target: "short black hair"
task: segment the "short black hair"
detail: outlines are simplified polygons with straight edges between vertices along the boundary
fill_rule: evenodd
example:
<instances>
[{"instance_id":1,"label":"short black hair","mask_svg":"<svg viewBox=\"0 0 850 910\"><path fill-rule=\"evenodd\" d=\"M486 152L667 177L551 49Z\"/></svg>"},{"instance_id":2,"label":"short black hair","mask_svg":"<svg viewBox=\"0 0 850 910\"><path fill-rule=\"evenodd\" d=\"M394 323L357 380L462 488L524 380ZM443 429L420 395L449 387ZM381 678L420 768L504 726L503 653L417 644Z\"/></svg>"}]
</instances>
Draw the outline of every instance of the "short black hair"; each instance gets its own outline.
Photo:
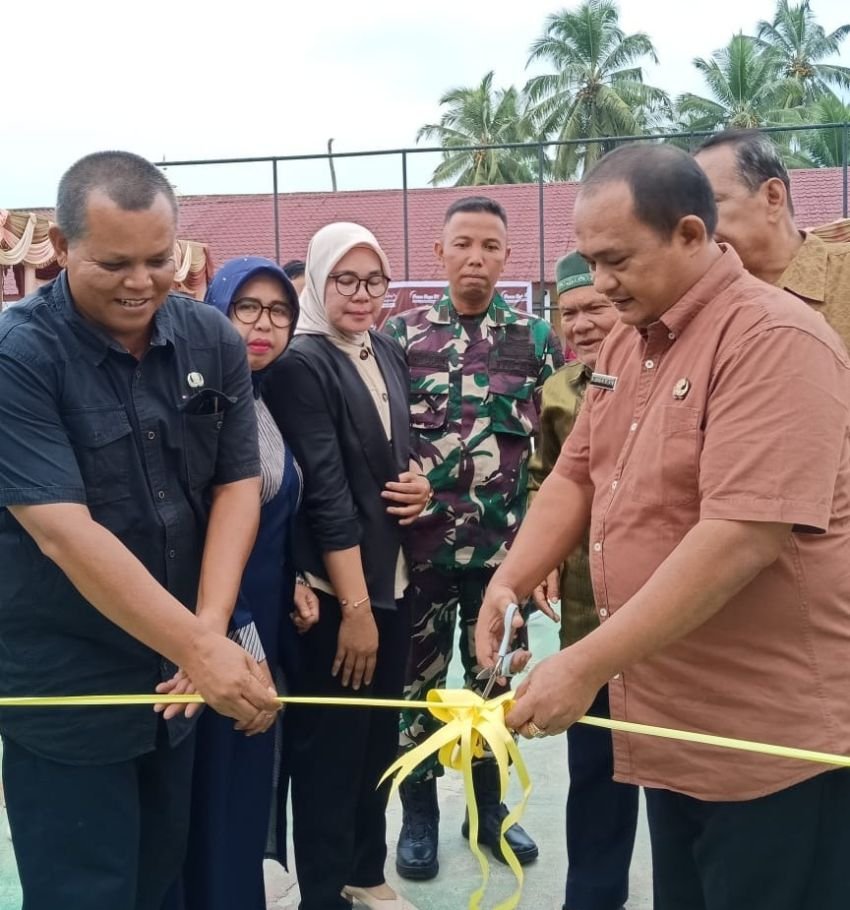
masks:
<instances>
[{"instance_id":1,"label":"short black hair","mask_svg":"<svg viewBox=\"0 0 850 910\"><path fill-rule=\"evenodd\" d=\"M613 182L624 182L631 190L635 216L666 239L670 238L681 219L687 216L698 216L703 222L710 237L717 226L717 209L712 188L705 174L689 154L671 145L631 143L615 149L604 155L583 177L580 184L580 192L590 191Z\"/></svg>"},{"instance_id":2,"label":"short black hair","mask_svg":"<svg viewBox=\"0 0 850 910\"><path fill-rule=\"evenodd\" d=\"M765 181L774 178L781 180L786 189L786 197L789 210L793 214L790 177L777 148L768 135L756 129L729 129L717 133L707 138L695 151L695 155L712 148L731 146L734 151L738 176L751 192L756 192Z\"/></svg>"},{"instance_id":3,"label":"short black hair","mask_svg":"<svg viewBox=\"0 0 850 910\"><path fill-rule=\"evenodd\" d=\"M508 224L506 212L501 204L492 198L483 196L466 196L453 202L446 211L444 219L444 226L455 214L463 212L472 213L482 212L494 215L502 221L506 229Z\"/></svg>"},{"instance_id":4,"label":"short black hair","mask_svg":"<svg viewBox=\"0 0 850 910\"><path fill-rule=\"evenodd\" d=\"M155 165L138 155L123 151L102 151L87 155L72 165L61 178L57 192L56 222L69 243L82 238L86 232L86 210L91 191L99 190L124 211L141 211L150 208L157 194L163 194L171 206L176 220L178 213L178 206L174 190L166 177Z\"/></svg>"},{"instance_id":5,"label":"short black hair","mask_svg":"<svg viewBox=\"0 0 850 910\"><path fill-rule=\"evenodd\" d=\"M305 261L298 259L292 259L285 263L282 267L283 270L290 279L296 278L304 274L306 270L306 265Z\"/></svg>"}]
</instances>

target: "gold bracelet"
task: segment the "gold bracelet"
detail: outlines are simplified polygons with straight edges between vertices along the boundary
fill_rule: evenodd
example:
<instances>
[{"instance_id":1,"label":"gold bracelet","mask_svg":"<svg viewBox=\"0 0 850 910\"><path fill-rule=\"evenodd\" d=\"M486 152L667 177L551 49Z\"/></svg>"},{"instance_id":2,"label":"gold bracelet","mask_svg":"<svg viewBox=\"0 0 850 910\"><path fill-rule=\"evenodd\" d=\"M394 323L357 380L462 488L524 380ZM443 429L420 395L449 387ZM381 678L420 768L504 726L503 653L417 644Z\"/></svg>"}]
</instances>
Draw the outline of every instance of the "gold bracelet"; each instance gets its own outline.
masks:
<instances>
[{"instance_id":1,"label":"gold bracelet","mask_svg":"<svg viewBox=\"0 0 850 910\"><path fill-rule=\"evenodd\" d=\"M354 609L358 608L369 601L370 601L370 595L367 593L364 597L351 603L346 599L340 599L339 603L343 607L350 607Z\"/></svg>"}]
</instances>

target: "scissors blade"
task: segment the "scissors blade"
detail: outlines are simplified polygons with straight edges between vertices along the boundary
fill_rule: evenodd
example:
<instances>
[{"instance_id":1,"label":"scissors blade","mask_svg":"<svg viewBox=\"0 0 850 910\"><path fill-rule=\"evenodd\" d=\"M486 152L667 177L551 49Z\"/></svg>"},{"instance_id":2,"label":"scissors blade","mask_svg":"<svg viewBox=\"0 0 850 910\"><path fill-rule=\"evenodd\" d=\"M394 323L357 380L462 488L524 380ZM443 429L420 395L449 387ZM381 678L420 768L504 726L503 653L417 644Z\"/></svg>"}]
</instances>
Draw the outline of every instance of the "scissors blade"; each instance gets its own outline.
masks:
<instances>
[{"instance_id":1,"label":"scissors blade","mask_svg":"<svg viewBox=\"0 0 850 910\"><path fill-rule=\"evenodd\" d=\"M498 677L496 672L498 665L496 667L492 668L487 682L482 692L481 696L486 702L493 688Z\"/></svg>"}]
</instances>

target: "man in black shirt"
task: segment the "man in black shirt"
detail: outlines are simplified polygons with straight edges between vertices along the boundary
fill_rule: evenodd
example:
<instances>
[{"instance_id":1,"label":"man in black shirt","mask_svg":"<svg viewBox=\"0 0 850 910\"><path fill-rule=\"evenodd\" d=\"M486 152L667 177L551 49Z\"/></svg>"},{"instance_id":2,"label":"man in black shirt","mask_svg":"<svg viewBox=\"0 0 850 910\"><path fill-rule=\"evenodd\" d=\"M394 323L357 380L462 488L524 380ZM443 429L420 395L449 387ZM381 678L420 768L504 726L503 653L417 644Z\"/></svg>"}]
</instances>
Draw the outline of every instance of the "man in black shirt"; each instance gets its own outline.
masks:
<instances>
[{"instance_id":1,"label":"man in black shirt","mask_svg":"<svg viewBox=\"0 0 850 910\"><path fill-rule=\"evenodd\" d=\"M104 152L77 161L60 181L56 225L50 234L63 270L57 279L0 316L0 696L149 693L181 669L183 692L196 687L215 710L234 718L248 735L271 726L277 707L268 671L225 635L259 517L258 458L251 384L243 343L221 313L170 293L173 277L177 203L168 181L153 165L129 153ZM177 706L156 714L149 706L0 710L4 783L14 844L27 910L156 910L181 864L188 818L193 726Z\"/></svg>"}]
</instances>

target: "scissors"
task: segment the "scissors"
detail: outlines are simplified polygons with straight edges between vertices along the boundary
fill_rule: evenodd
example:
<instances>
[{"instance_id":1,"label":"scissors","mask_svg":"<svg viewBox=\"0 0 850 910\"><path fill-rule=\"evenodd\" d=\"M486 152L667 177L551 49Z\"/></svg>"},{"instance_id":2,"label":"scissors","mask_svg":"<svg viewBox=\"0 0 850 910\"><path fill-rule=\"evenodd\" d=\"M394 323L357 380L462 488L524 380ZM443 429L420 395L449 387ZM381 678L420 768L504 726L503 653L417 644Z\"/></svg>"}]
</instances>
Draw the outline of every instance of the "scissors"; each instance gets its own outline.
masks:
<instances>
[{"instance_id":1,"label":"scissors","mask_svg":"<svg viewBox=\"0 0 850 910\"><path fill-rule=\"evenodd\" d=\"M486 700L489 696L498 678L511 676L510 667L512 661L513 653L508 651L513 633L513 627L512 623L515 613L520 609L517 603L508 603L504 618L504 632L496 663L492 668L485 668L477 674L476 680L488 679L481 697Z\"/></svg>"}]
</instances>

